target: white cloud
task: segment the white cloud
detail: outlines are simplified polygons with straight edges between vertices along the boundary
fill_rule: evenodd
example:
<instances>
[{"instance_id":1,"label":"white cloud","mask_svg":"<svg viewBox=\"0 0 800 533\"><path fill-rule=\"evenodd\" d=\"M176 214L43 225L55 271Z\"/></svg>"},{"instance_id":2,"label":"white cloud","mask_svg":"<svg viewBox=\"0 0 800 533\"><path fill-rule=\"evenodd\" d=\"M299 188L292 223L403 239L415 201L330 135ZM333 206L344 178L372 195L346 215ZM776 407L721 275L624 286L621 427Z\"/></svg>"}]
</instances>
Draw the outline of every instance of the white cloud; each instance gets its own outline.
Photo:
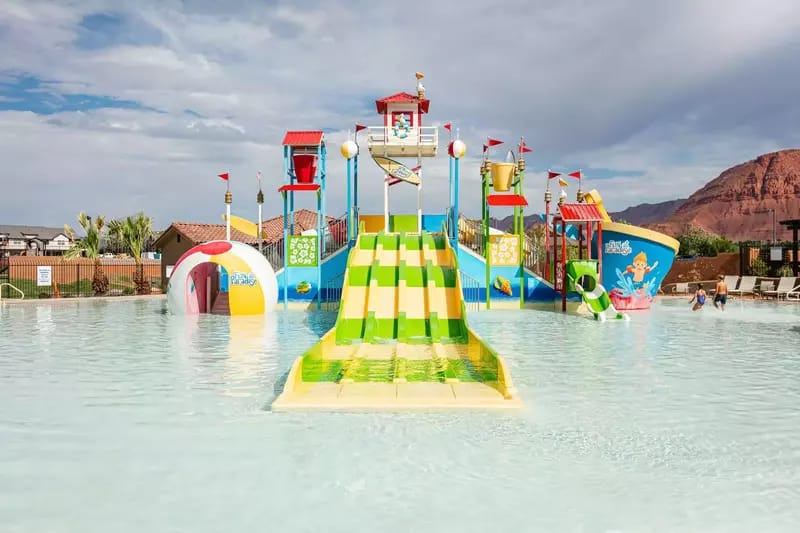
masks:
<instances>
[{"instance_id":1,"label":"white cloud","mask_svg":"<svg viewBox=\"0 0 800 533\"><path fill-rule=\"evenodd\" d=\"M329 129L328 202L330 215L344 212L344 162L337 152L346 130L356 122L377 123L373 99L403 90L413 91L413 72L423 70L432 108L427 124L455 121L470 153L462 167L462 210L477 217L480 204L477 155L487 134L514 144L521 134L536 151L528 157L530 212L541 210L545 168L603 168L642 172L640 177L587 178L584 188L599 187L610 209L686 195L728 167L766 151L798 145L800 62L794 48L800 24L794 1L775 1L755 10L751 2L678 1L662 4L512 1L499 6L479 2L444 3L413 1L390 4L359 1L224 3L139 2L122 5L111 1L72 2L6 0L0 4L0 63L0 84L22 71L46 80L49 91L102 95L135 101L160 112L125 109L66 112L45 116L0 110L0 156L6 163L0 171L0 208L8 222L62 224L82 208L114 215L145 207L161 226L173 220L218 220L224 186L215 174L230 169L236 209L253 211L256 170L264 172L268 214L280 213L281 141L285 129ZM135 31L120 44L98 49L81 49L76 45L83 16L100 12L115 12L148 30L137 45ZM443 211L447 198L447 161L443 155L425 165L424 204L426 211ZM378 168L366 157L361 157L361 210L381 212L383 191ZM392 211L411 211L417 204L412 187L392 189ZM36 198L35 206L16 201L17 197ZM302 197L299 205L311 207L314 201Z\"/></svg>"}]
</instances>

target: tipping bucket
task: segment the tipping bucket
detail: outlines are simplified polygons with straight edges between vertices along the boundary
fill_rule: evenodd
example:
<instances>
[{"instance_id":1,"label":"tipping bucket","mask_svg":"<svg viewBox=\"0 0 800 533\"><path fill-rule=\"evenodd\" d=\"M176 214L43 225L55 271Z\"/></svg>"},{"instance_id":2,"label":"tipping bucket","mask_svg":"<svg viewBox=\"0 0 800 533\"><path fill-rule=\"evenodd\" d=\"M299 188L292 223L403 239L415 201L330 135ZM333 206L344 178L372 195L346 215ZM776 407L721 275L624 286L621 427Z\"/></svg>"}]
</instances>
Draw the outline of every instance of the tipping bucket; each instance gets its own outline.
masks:
<instances>
[{"instance_id":1,"label":"tipping bucket","mask_svg":"<svg viewBox=\"0 0 800 533\"><path fill-rule=\"evenodd\" d=\"M314 154L298 154L293 156L293 161L295 174L298 183L313 183L316 172L316 168L317 156Z\"/></svg>"},{"instance_id":2,"label":"tipping bucket","mask_svg":"<svg viewBox=\"0 0 800 533\"><path fill-rule=\"evenodd\" d=\"M492 185L493 189L498 192L505 192L510 190L512 179L514 175L516 166L514 163L502 162L491 163L490 172L491 170Z\"/></svg>"}]
</instances>

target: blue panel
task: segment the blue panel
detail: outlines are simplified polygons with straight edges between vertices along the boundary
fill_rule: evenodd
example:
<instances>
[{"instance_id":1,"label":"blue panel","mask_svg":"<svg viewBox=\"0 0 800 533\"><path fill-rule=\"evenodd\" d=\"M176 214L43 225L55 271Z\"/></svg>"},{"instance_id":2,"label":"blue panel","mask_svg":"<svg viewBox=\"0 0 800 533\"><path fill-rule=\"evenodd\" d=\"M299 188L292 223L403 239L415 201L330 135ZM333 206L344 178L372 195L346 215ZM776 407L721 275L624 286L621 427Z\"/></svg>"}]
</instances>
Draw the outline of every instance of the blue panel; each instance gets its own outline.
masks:
<instances>
[{"instance_id":1,"label":"blue panel","mask_svg":"<svg viewBox=\"0 0 800 533\"><path fill-rule=\"evenodd\" d=\"M441 232L443 225L446 221L446 215L442 214L441 215L437 214L436 215L430 214L422 214L422 222L423 230L431 232Z\"/></svg>"},{"instance_id":2,"label":"blue panel","mask_svg":"<svg viewBox=\"0 0 800 533\"><path fill-rule=\"evenodd\" d=\"M219 266L219 274L220 288L220 292L229 292L229 277L227 271L223 266Z\"/></svg>"},{"instance_id":3,"label":"blue panel","mask_svg":"<svg viewBox=\"0 0 800 533\"><path fill-rule=\"evenodd\" d=\"M648 309L655 298L664 278L671 268L675 254L672 248L656 241L627 233L607 230L604 228L602 232L603 246L602 283L608 292L615 307L619 310L635 310ZM596 248L596 234L592 245Z\"/></svg>"}]
</instances>

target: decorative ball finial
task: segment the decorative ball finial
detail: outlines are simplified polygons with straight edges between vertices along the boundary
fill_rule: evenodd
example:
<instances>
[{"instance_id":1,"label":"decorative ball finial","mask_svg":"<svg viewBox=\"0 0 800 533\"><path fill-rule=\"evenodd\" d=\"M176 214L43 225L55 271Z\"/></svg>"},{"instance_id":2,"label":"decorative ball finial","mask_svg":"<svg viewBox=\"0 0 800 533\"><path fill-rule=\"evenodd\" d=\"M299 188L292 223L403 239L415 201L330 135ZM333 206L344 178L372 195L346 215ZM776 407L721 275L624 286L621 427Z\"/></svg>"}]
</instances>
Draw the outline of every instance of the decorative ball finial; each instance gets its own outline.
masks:
<instances>
[{"instance_id":1,"label":"decorative ball finial","mask_svg":"<svg viewBox=\"0 0 800 533\"><path fill-rule=\"evenodd\" d=\"M358 146L355 142L351 140L346 140L341 146L340 151L343 157L349 160L358 155Z\"/></svg>"},{"instance_id":2,"label":"decorative ball finial","mask_svg":"<svg viewBox=\"0 0 800 533\"><path fill-rule=\"evenodd\" d=\"M448 153L452 158L458 159L464 156L466 152L466 146L464 142L458 139L451 142L448 147Z\"/></svg>"}]
</instances>

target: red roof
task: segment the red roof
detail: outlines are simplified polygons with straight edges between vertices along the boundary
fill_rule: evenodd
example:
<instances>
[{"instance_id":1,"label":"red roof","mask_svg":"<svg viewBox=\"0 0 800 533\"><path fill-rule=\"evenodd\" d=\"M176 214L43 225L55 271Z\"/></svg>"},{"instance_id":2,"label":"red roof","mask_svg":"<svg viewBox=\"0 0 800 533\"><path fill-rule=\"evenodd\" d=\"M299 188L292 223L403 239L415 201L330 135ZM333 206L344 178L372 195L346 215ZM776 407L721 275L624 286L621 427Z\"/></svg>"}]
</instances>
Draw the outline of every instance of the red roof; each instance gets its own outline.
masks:
<instances>
[{"instance_id":1,"label":"red roof","mask_svg":"<svg viewBox=\"0 0 800 533\"><path fill-rule=\"evenodd\" d=\"M487 196L487 203L491 206L527 206L528 203L524 196L513 194L495 194Z\"/></svg>"},{"instance_id":2,"label":"red roof","mask_svg":"<svg viewBox=\"0 0 800 533\"><path fill-rule=\"evenodd\" d=\"M193 243L198 244L214 240L225 240L226 228L225 224L215 224L174 222L168 229L163 232L156 241L156 247L160 247L161 242L171 228ZM264 242L274 242L280 240L283 236L283 215L262 221L262 231L264 235ZM317 213L307 209L300 209L295 211L295 234L299 235L302 231L317 228ZM257 245L257 238L246 235L231 227L231 239L237 241L252 245ZM325 219L330 224L337 219L328 215Z\"/></svg>"},{"instance_id":3,"label":"red roof","mask_svg":"<svg viewBox=\"0 0 800 533\"><path fill-rule=\"evenodd\" d=\"M387 104L390 103L414 103L418 104L418 108L421 113L427 113L429 108L430 101L427 99L421 99L414 95L405 92L401 92L376 100L376 106L378 114L386 114Z\"/></svg>"},{"instance_id":4,"label":"red roof","mask_svg":"<svg viewBox=\"0 0 800 533\"><path fill-rule=\"evenodd\" d=\"M604 220L602 215L597 206L598 205L587 203L565 203L559 207L561 217L564 222L592 222Z\"/></svg>"},{"instance_id":5,"label":"red roof","mask_svg":"<svg viewBox=\"0 0 800 533\"><path fill-rule=\"evenodd\" d=\"M284 185L278 188L278 192L291 191L315 191L320 189L320 184L312 184L305 183L301 184Z\"/></svg>"},{"instance_id":6,"label":"red roof","mask_svg":"<svg viewBox=\"0 0 800 533\"><path fill-rule=\"evenodd\" d=\"M315 130L313 131L287 131L282 142L283 146L318 146L322 144L323 138L323 132Z\"/></svg>"}]
</instances>

